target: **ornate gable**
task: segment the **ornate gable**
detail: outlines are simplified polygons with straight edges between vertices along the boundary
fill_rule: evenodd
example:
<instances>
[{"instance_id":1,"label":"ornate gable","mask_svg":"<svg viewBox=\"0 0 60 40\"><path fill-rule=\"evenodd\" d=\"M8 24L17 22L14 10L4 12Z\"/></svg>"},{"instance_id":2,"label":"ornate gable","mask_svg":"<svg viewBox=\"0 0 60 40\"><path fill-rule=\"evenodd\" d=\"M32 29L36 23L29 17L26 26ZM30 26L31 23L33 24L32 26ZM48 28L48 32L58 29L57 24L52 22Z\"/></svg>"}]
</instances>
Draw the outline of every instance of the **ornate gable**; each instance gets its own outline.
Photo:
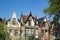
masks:
<instances>
[{"instance_id":1,"label":"ornate gable","mask_svg":"<svg viewBox=\"0 0 60 40\"><path fill-rule=\"evenodd\" d=\"M31 11L29 15L28 16L28 17L25 22L27 26L28 25L34 26L35 22L34 21L35 17L32 16Z\"/></svg>"},{"instance_id":2,"label":"ornate gable","mask_svg":"<svg viewBox=\"0 0 60 40\"><path fill-rule=\"evenodd\" d=\"M16 16L16 13L14 12L10 21L8 22L8 26L13 27L18 27L16 26L20 27L20 24Z\"/></svg>"}]
</instances>

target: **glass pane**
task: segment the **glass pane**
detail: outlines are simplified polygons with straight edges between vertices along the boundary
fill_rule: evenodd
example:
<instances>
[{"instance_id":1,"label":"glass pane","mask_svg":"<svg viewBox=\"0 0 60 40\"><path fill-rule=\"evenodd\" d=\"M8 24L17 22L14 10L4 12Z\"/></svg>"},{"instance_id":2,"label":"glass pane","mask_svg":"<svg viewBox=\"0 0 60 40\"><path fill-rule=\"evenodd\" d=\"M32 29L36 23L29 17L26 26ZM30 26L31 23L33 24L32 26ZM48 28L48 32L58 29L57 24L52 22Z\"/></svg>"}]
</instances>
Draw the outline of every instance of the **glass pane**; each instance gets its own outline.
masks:
<instances>
[{"instance_id":1,"label":"glass pane","mask_svg":"<svg viewBox=\"0 0 60 40\"><path fill-rule=\"evenodd\" d=\"M34 38L34 29L26 29L26 40L33 40Z\"/></svg>"},{"instance_id":2,"label":"glass pane","mask_svg":"<svg viewBox=\"0 0 60 40\"><path fill-rule=\"evenodd\" d=\"M34 37L38 38L38 30L34 30L36 31L36 36Z\"/></svg>"},{"instance_id":3,"label":"glass pane","mask_svg":"<svg viewBox=\"0 0 60 40\"><path fill-rule=\"evenodd\" d=\"M19 35L18 34L18 30L15 30L15 36Z\"/></svg>"},{"instance_id":4,"label":"glass pane","mask_svg":"<svg viewBox=\"0 0 60 40\"><path fill-rule=\"evenodd\" d=\"M13 22L13 25L16 25L16 22Z\"/></svg>"},{"instance_id":5,"label":"glass pane","mask_svg":"<svg viewBox=\"0 0 60 40\"><path fill-rule=\"evenodd\" d=\"M42 30L42 36L44 36L44 30Z\"/></svg>"}]
</instances>

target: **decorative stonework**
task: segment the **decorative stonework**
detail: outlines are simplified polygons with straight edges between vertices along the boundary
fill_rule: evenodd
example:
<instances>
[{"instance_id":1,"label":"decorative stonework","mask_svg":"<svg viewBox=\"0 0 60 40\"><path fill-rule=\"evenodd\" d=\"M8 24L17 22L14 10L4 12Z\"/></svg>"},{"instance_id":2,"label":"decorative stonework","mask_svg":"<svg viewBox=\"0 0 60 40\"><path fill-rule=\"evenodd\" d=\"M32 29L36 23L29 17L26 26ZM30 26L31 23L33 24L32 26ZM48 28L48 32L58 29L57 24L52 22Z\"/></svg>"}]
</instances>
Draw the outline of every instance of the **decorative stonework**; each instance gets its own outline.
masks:
<instances>
[{"instance_id":1,"label":"decorative stonework","mask_svg":"<svg viewBox=\"0 0 60 40\"><path fill-rule=\"evenodd\" d=\"M37 18L32 16L31 11L29 15L22 15L19 21L18 20L16 16L16 13L14 12L11 19L10 18L10 22L9 20L7 26L7 31L10 35L11 40L47 40L51 39L52 40L52 38L50 38L51 33L50 35L49 31L50 33L50 29L48 28L50 28L49 24L51 23L47 22L47 21L46 17L44 17L37 19ZM26 31L27 31L29 32L27 33ZM29 34L31 35L29 36L28 34ZM29 29L27 30L25 29ZM33 30L34 30L34 31L33 32Z\"/></svg>"}]
</instances>

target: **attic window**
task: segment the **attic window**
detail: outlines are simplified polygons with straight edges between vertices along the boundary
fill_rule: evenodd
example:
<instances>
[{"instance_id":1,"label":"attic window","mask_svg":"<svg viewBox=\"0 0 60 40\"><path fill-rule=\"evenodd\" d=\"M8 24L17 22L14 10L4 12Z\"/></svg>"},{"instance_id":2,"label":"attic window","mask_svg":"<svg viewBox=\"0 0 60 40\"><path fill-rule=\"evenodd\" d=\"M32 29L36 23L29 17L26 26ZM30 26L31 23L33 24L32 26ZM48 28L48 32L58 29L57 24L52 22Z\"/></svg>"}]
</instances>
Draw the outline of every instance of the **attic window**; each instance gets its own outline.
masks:
<instances>
[{"instance_id":1,"label":"attic window","mask_svg":"<svg viewBox=\"0 0 60 40\"><path fill-rule=\"evenodd\" d=\"M31 20L29 20L29 25L31 25Z\"/></svg>"},{"instance_id":2,"label":"attic window","mask_svg":"<svg viewBox=\"0 0 60 40\"><path fill-rule=\"evenodd\" d=\"M13 22L13 25L16 25L16 22Z\"/></svg>"}]
</instances>

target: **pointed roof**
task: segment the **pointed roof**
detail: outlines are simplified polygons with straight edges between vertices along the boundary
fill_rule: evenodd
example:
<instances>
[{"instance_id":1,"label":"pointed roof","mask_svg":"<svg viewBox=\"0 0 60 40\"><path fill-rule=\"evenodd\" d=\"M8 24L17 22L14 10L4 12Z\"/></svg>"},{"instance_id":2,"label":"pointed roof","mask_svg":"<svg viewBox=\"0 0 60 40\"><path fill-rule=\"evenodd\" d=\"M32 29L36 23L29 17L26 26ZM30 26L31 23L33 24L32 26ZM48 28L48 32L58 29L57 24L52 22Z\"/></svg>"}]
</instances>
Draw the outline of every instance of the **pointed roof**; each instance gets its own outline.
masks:
<instances>
[{"instance_id":1,"label":"pointed roof","mask_svg":"<svg viewBox=\"0 0 60 40\"><path fill-rule=\"evenodd\" d=\"M32 16L31 10L29 16Z\"/></svg>"},{"instance_id":2,"label":"pointed roof","mask_svg":"<svg viewBox=\"0 0 60 40\"><path fill-rule=\"evenodd\" d=\"M22 11L21 13L21 17L23 17Z\"/></svg>"},{"instance_id":3,"label":"pointed roof","mask_svg":"<svg viewBox=\"0 0 60 40\"><path fill-rule=\"evenodd\" d=\"M15 10L12 16L12 18L16 18L16 15Z\"/></svg>"},{"instance_id":4,"label":"pointed roof","mask_svg":"<svg viewBox=\"0 0 60 40\"><path fill-rule=\"evenodd\" d=\"M25 24L31 15L33 19L33 20L37 18L35 16L33 17L31 13L31 10L29 15L23 15L23 17L22 17Z\"/></svg>"},{"instance_id":5,"label":"pointed roof","mask_svg":"<svg viewBox=\"0 0 60 40\"><path fill-rule=\"evenodd\" d=\"M36 20L41 22L45 20L43 19L47 17L40 17L42 18L39 18Z\"/></svg>"}]
</instances>

